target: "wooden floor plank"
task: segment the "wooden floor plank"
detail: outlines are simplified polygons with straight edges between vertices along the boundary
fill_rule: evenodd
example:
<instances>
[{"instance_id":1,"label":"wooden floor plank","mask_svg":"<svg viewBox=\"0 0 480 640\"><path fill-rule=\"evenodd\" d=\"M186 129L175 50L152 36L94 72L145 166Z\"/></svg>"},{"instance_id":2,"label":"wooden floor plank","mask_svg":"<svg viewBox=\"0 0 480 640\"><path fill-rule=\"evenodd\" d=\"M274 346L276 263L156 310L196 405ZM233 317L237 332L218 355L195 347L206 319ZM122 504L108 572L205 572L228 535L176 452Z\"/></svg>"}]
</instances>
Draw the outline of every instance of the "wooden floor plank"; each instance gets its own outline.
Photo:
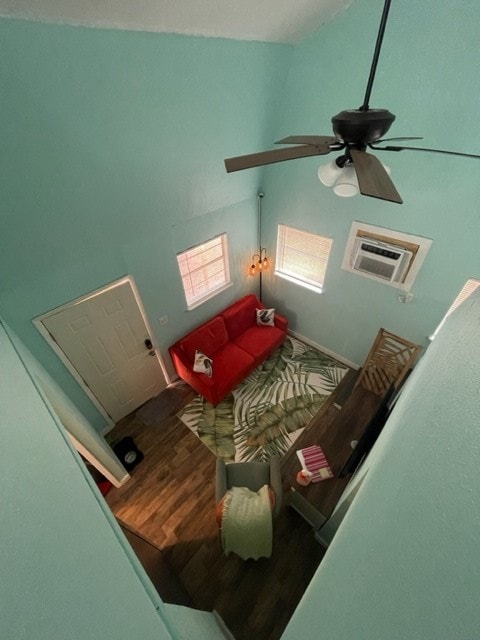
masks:
<instances>
[{"instance_id":1,"label":"wooden floor plank","mask_svg":"<svg viewBox=\"0 0 480 640\"><path fill-rule=\"evenodd\" d=\"M275 640L280 637L326 551L315 540L310 526L284 503L274 525L272 558L243 561L232 553L228 557L223 554L215 518L215 455L175 416L167 417L159 427L145 427L132 415L116 426L110 436L116 440L130 435L144 455L144 460L131 472L132 478L126 485L107 494L106 500L115 516L131 531L136 532L162 552L162 560L175 575L194 607L205 610L217 610L237 640ZM334 392L322 412L312 422L315 429L326 429L330 418L328 408L332 407L336 397ZM338 398L345 397L345 385L353 385L350 375L338 389ZM185 403L192 399L186 396Z\"/></svg>"}]
</instances>

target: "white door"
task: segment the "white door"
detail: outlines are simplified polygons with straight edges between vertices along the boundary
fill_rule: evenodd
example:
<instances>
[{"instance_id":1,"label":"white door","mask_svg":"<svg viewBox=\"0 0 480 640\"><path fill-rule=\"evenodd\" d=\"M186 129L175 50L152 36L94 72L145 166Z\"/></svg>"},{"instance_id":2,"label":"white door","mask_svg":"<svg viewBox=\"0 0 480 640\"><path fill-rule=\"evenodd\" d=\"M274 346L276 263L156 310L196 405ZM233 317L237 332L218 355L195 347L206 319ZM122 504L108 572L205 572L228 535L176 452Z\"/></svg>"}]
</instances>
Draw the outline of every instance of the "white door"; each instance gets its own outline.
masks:
<instances>
[{"instance_id":1,"label":"white door","mask_svg":"<svg viewBox=\"0 0 480 640\"><path fill-rule=\"evenodd\" d=\"M168 385L161 361L154 349L144 343L152 339L143 314L140 300L133 288L133 282L128 278L44 315L40 320L108 415L116 422L157 394Z\"/></svg>"}]
</instances>

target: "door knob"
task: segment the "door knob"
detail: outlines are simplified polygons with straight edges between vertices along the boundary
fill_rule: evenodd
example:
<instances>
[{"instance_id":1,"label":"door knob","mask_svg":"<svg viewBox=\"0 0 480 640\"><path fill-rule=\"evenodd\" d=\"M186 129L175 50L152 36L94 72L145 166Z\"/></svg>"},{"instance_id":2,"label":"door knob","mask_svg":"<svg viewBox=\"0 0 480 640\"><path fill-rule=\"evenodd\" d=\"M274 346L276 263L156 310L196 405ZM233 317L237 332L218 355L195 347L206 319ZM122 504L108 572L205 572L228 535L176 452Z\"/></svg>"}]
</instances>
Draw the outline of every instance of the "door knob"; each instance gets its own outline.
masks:
<instances>
[{"instance_id":1,"label":"door knob","mask_svg":"<svg viewBox=\"0 0 480 640\"><path fill-rule=\"evenodd\" d=\"M149 353L150 356L155 356L155 350L154 350L152 342L150 338L146 338L144 341L144 344Z\"/></svg>"}]
</instances>

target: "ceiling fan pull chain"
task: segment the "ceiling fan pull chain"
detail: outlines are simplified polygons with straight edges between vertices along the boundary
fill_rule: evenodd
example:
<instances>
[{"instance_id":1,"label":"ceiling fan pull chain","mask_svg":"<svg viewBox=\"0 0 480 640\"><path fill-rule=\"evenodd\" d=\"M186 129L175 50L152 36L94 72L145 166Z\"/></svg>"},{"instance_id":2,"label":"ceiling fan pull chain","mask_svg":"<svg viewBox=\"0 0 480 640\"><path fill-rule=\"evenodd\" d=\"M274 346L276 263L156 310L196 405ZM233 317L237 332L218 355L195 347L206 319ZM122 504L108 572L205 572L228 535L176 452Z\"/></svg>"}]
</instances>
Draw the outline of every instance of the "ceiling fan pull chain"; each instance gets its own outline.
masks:
<instances>
[{"instance_id":1,"label":"ceiling fan pull chain","mask_svg":"<svg viewBox=\"0 0 480 640\"><path fill-rule=\"evenodd\" d=\"M370 98L381 48L391 2L391 0L385 0L385 2L383 10L378 34L371 66L365 95L363 104L358 110L364 111L368 111Z\"/></svg>"}]
</instances>

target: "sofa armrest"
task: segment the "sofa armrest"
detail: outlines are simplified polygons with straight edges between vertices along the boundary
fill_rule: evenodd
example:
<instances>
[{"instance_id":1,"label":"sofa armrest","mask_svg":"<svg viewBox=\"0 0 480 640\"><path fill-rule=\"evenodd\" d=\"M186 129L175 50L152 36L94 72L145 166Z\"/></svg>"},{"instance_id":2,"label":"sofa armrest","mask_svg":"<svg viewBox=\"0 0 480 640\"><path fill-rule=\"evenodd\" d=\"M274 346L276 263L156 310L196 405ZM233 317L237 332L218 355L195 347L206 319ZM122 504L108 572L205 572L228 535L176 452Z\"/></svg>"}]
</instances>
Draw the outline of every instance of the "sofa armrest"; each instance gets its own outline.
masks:
<instances>
[{"instance_id":1,"label":"sofa armrest","mask_svg":"<svg viewBox=\"0 0 480 640\"><path fill-rule=\"evenodd\" d=\"M217 404L219 400L214 380L202 373L193 372L193 365L181 348L176 345L172 345L169 349L169 352L176 371L180 378L189 384L193 389L207 400L213 404Z\"/></svg>"},{"instance_id":2,"label":"sofa armrest","mask_svg":"<svg viewBox=\"0 0 480 640\"><path fill-rule=\"evenodd\" d=\"M278 328L286 332L288 328L288 323L287 319L279 314L275 313L274 317L275 325Z\"/></svg>"},{"instance_id":3,"label":"sofa armrest","mask_svg":"<svg viewBox=\"0 0 480 640\"><path fill-rule=\"evenodd\" d=\"M179 346L173 344L169 349L170 356L172 360L175 369L178 374L182 379L186 379L189 375L192 370L193 364L188 362L188 359Z\"/></svg>"}]
</instances>

